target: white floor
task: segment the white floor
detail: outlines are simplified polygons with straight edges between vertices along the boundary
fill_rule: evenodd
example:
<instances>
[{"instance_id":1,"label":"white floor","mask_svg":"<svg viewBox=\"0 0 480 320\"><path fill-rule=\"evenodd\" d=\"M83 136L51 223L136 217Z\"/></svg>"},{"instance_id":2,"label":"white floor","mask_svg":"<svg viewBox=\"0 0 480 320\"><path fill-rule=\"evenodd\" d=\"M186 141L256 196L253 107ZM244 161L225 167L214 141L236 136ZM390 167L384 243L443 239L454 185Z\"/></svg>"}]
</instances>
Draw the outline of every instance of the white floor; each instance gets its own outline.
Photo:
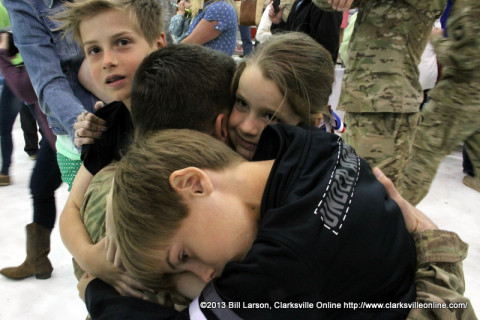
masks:
<instances>
[{"instance_id":1,"label":"white floor","mask_svg":"<svg viewBox=\"0 0 480 320\"><path fill-rule=\"evenodd\" d=\"M52 278L48 280L38 280L31 278L21 281L12 281L0 275L0 320L31 320L35 319L62 320L84 320L87 314L84 304L77 296L76 281L73 274L70 255L61 242L58 228L54 228L52 238L52 247L50 258L54 267ZM419 206L423 210L442 228L456 232L470 245L469 254L464 263L466 286L466 296L470 297L478 316L480 308L480 240L478 236L480 225L480 194L464 186L461 181L462 177L461 156L460 152L455 152L443 161L429 194ZM30 173L34 163L23 151L23 140L18 121L14 130L15 142L14 161L11 174L14 180L12 185L0 188L0 267L19 265L25 257L25 225L32 221L31 202L28 186ZM57 192L58 211L60 212L68 195L66 185L62 186Z\"/></svg>"}]
</instances>

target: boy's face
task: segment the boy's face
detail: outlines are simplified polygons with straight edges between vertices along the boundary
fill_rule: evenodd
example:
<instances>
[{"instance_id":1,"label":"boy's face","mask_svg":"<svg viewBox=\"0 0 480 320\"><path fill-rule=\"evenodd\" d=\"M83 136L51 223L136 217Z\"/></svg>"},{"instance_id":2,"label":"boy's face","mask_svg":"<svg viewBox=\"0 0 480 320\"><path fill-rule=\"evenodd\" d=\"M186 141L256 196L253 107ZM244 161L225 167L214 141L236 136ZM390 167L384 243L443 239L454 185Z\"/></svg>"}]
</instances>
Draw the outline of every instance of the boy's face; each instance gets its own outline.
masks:
<instances>
[{"instance_id":1,"label":"boy's face","mask_svg":"<svg viewBox=\"0 0 480 320\"><path fill-rule=\"evenodd\" d=\"M81 22L80 31L84 49L91 74L96 86L102 90L113 100L126 102L128 106L131 95L133 77L139 65L146 56L152 52L166 45L164 33L150 45L144 37L134 26L128 13L114 9L109 9L100 13Z\"/></svg>"},{"instance_id":2,"label":"boy's face","mask_svg":"<svg viewBox=\"0 0 480 320\"><path fill-rule=\"evenodd\" d=\"M250 249L256 236L257 228L256 223L247 218L251 209L232 196L213 197L204 201L186 202L189 209L189 215L182 222L171 243L160 255L162 262L160 267L167 273L191 272L195 274L206 283L221 275L227 263L242 260Z\"/></svg>"},{"instance_id":3,"label":"boy's face","mask_svg":"<svg viewBox=\"0 0 480 320\"><path fill-rule=\"evenodd\" d=\"M293 125L297 125L300 121L299 116L294 113L290 107L284 100L284 98L277 86L274 82L265 78L260 70L254 64L245 68L239 80L239 84L236 93L236 100L228 121L228 136L234 149L245 158L251 160L255 152L262 130L269 124L284 123Z\"/></svg>"}]
</instances>

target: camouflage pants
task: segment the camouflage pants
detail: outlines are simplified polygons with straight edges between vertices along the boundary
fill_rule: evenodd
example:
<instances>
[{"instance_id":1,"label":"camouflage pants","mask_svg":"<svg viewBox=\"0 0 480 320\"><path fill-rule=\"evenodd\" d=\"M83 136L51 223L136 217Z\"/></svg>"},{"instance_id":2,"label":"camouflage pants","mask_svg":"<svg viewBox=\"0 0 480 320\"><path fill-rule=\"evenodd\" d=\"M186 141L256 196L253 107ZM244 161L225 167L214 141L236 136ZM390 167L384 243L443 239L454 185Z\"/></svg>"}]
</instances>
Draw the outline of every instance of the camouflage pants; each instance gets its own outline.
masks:
<instances>
[{"instance_id":1,"label":"camouflage pants","mask_svg":"<svg viewBox=\"0 0 480 320\"><path fill-rule=\"evenodd\" d=\"M345 122L348 126L346 131L342 136L347 143L353 146L359 156L365 159L371 167L378 167L396 184L400 179L413 143L414 135L420 119L420 113L358 113L346 112L344 118Z\"/></svg>"},{"instance_id":2,"label":"camouflage pants","mask_svg":"<svg viewBox=\"0 0 480 320\"><path fill-rule=\"evenodd\" d=\"M414 205L418 204L427 194L438 167L443 158L451 152L463 141L466 149L472 163L475 172L480 172L480 113L478 108L480 104L480 97L475 103L457 100L451 99L451 94L445 94L442 98L432 99L427 103L422 113L424 120L420 125L415 138L411 156L405 169L402 182L397 186L402 195Z\"/></svg>"}]
</instances>

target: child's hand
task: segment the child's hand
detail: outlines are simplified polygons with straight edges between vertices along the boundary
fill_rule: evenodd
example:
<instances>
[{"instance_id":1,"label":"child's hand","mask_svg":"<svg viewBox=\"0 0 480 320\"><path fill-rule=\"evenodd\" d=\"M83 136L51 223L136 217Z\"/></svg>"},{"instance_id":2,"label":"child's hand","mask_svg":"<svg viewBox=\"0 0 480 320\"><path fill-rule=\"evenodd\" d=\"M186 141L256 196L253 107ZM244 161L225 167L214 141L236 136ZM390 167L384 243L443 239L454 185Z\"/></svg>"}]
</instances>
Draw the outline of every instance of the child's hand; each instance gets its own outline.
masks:
<instances>
[{"instance_id":1,"label":"child's hand","mask_svg":"<svg viewBox=\"0 0 480 320\"><path fill-rule=\"evenodd\" d=\"M105 106L105 103L101 101L97 101L94 106L94 110L97 111Z\"/></svg>"},{"instance_id":2,"label":"child's hand","mask_svg":"<svg viewBox=\"0 0 480 320\"><path fill-rule=\"evenodd\" d=\"M390 179L384 175L382 171L378 168L374 168L373 171L378 180L383 184L386 189L387 193L399 206L402 212L405 222L407 230L411 233L423 231L428 230L434 230L438 229L437 225L430 220L424 213L415 207L402 197L395 187Z\"/></svg>"},{"instance_id":3,"label":"child's hand","mask_svg":"<svg viewBox=\"0 0 480 320\"><path fill-rule=\"evenodd\" d=\"M93 144L95 139L100 138L102 133L106 130L106 121L98 117L92 113L86 112L88 111L84 111L77 117L77 121L74 125L75 133L74 139L74 143L78 148L85 144Z\"/></svg>"},{"instance_id":4,"label":"child's hand","mask_svg":"<svg viewBox=\"0 0 480 320\"><path fill-rule=\"evenodd\" d=\"M117 292L125 296L132 296L137 298L146 299L146 297L142 291L152 291L143 285L138 281L134 279L124 270L116 266L106 259L105 242L105 238L93 246L94 248L91 253L92 258L89 270L90 275L97 277L114 287Z\"/></svg>"},{"instance_id":5,"label":"child's hand","mask_svg":"<svg viewBox=\"0 0 480 320\"><path fill-rule=\"evenodd\" d=\"M85 294L86 288L91 281L96 278L90 276L88 273L85 273L79 281L77 285L77 288L79 292L79 296L85 303Z\"/></svg>"}]
</instances>

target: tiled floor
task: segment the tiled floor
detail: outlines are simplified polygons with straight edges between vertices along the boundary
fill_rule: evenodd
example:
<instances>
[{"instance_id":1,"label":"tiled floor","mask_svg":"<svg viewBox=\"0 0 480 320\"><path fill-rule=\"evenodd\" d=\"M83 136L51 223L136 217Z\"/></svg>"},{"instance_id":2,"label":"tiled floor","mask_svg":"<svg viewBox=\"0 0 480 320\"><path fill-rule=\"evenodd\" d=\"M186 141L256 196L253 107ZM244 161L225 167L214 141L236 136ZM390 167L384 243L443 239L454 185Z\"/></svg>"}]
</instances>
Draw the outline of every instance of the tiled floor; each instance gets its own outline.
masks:
<instances>
[{"instance_id":1,"label":"tiled floor","mask_svg":"<svg viewBox=\"0 0 480 320\"><path fill-rule=\"evenodd\" d=\"M11 281L0 275L0 320L32 320L36 319L49 320L84 320L87 314L83 304L77 295L76 281L72 271L71 258L61 241L57 227L53 230L51 260L55 268L51 279L42 281L32 278L21 281ZM470 297L478 315L480 308L480 237L478 237L480 225L480 194L464 186L462 182L461 154L456 152L444 159L429 194L419 206L423 210L443 229L455 231L470 245L469 254L464 263L466 286L466 295ZM34 162L30 160L23 151L23 141L18 121L14 131L16 145L12 170L13 184L7 187L0 187L0 268L21 263L25 256L25 231L24 226L32 221L31 203L28 186L29 178ZM57 204L60 212L68 195L65 184L57 192Z\"/></svg>"}]
</instances>

